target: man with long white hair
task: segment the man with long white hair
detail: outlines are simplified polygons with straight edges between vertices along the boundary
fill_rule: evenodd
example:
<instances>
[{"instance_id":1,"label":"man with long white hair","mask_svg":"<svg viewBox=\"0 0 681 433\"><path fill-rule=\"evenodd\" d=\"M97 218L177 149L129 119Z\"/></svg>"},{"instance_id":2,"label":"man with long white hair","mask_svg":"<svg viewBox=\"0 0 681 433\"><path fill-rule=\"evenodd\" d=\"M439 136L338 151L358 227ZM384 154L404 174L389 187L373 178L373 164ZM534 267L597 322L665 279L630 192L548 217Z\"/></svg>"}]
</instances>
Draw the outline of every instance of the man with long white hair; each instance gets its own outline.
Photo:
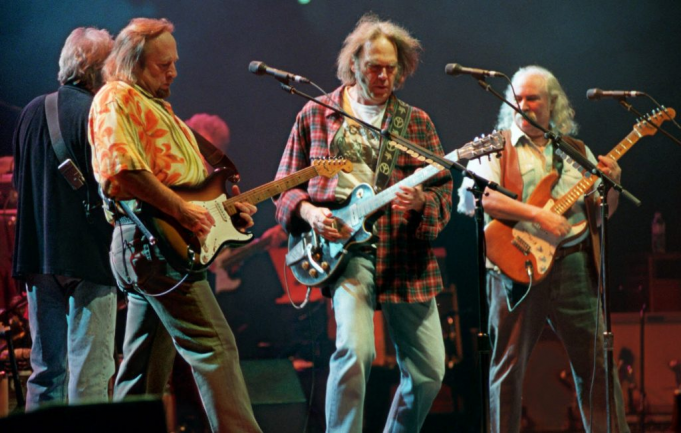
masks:
<instances>
[{"instance_id":1,"label":"man with long white hair","mask_svg":"<svg viewBox=\"0 0 681 433\"><path fill-rule=\"evenodd\" d=\"M597 276L599 244L598 233L597 194L580 195L575 204L564 216L551 210L527 202L540 181L551 174L558 174L558 179L552 186L551 193L554 198L562 197L583 178L580 171L556 155L556 147L541 131L505 104L501 107L497 127L503 131L506 142L502 157L498 159L481 158L468 164L468 169L517 193L518 201L493 190L485 190L482 200L487 220L498 219L508 222L530 222L538 229L558 238L566 238L555 251L553 267L542 281L531 286L517 284L501 271L503 262L488 269L487 282L489 309L489 334L492 346L490 373L490 419L492 432L519 432L521 425L523 379L529 358L547 322L557 334L565 347L570 360L583 423L587 431L606 432L603 342L603 316L599 308ZM506 93L507 99L516 101L520 109L542 127L565 135L563 139L617 181L621 178L621 169L615 160L600 155L597 160L582 141L569 137L577 131L573 110L561 85L552 73L540 66L528 66L517 71L512 80L515 96L510 87ZM612 412L614 431L628 432L616 370L611 366L615 405ZM461 199L458 211L473 214L468 186L468 178L460 189ZM618 192L609 190L608 201L612 214L618 205ZM580 233L568 236L573 226L588 221L587 228ZM512 249L523 246L509 243L500 247ZM487 237L489 253L494 239Z\"/></svg>"}]
</instances>

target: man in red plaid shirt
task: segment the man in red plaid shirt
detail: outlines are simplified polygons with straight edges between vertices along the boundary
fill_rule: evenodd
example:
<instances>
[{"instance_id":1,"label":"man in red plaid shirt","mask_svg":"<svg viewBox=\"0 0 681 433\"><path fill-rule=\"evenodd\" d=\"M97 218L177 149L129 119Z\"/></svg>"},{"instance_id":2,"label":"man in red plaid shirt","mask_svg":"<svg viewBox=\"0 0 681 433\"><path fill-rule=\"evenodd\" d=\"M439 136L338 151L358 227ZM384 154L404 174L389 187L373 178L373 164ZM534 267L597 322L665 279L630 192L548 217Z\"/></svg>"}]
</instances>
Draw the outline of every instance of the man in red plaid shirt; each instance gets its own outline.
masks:
<instances>
[{"instance_id":1,"label":"man in red plaid shirt","mask_svg":"<svg viewBox=\"0 0 681 433\"><path fill-rule=\"evenodd\" d=\"M366 383L375 354L373 326L373 312L380 304L395 346L402 381L395 395L385 429L391 432L418 432L421 427L443 380L445 355L441 326L434 296L443 288L440 272L430 244L448 223L451 210L452 178L446 169L419 187L402 187L373 228L378 240L375 245L356 248L350 251L346 266L328 282L327 290L332 299L337 327L336 350L331 358L326 401L327 432L361 432ZM276 219L288 231L296 231L306 223L319 235L332 242L344 238L343 222L335 219L328 208L347 198L358 183L373 183L382 140L357 123L311 101L300 112L293 127L277 174L280 178L307 167L313 158L341 156L353 162L354 170L331 179L316 177L303 187L289 190L277 200ZM402 136L441 156L443 151L433 124L426 112L398 101L393 93L416 68L421 50L420 43L401 27L372 15L365 15L346 39L338 58L338 76L343 85L322 100L382 129L391 128L391 122L408 122ZM389 181L391 185L414 173L423 163L399 151Z\"/></svg>"}]
</instances>

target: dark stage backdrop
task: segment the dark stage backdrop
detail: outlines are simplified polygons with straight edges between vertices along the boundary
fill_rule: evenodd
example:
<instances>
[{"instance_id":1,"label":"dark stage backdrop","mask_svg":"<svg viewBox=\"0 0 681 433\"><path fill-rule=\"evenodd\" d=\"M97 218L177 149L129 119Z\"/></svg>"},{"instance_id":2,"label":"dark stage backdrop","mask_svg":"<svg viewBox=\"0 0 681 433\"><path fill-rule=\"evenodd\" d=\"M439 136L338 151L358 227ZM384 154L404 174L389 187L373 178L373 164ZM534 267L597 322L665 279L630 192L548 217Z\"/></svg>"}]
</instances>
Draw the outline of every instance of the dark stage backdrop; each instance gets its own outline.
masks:
<instances>
[{"instance_id":1,"label":"dark stage backdrop","mask_svg":"<svg viewBox=\"0 0 681 433\"><path fill-rule=\"evenodd\" d=\"M553 71L564 87L577 112L580 135L597 155L607 152L630 132L636 120L613 100L587 101L584 94L590 88L646 91L663 104L681 111L681 88L677 82L681 64L681 1L441 1L344 1L312 0L305 6L294 0L242 1L136 0L122 1L92 0L87 1L5 0L0 4L0 103L2 138L16 117L15 108L25 106L34 96L55 90L58 54L67 35L75 26L100 26L116 34L133 16L166 17L175 24L180 58L177 77L170 100L178 114L185 119L197 112L215 113L227 120L233 133L229 152L243 173L242 189L248 189L272 180L293 121L305 101L282 91L274 78L251 75L246 68L252 59L308 77L330 92L338 85L333 62L344 38L361 15L370 10L404 25L422 42L425 50L419 70L398 95L431 114L447 152L493 128L500 103L467 76L453 77L443 74L446 63L503 71L510 76L519 66L537 63ZM625 263L630 254L649 251L653 212L661 211L667 223L667 250L681 250L681 184L678 179L681 147L659 134L644 138L621 161L624 185L643 202L638 208L623 199L610 227L611 281L615 296L627 296ZM457 285L465 324L476 325L475 225L471 219L456 214L435 244L446 247L449 279ZM274 224L272 203L263 203L256 217L256 235ZM640 111L649 112L654 106L646 99L631 100ZM500 91L505 88L505 81L491 78L487 81ZM3 137L2 154L12 153L8 142ZM678 137L681 133L667 122L665 127ZM316 95L312 86L299 88ZM253 303L259 302L258 293L252 293ZM458 187L461 176L454 174Z\"/></svg>"}]
</instances>

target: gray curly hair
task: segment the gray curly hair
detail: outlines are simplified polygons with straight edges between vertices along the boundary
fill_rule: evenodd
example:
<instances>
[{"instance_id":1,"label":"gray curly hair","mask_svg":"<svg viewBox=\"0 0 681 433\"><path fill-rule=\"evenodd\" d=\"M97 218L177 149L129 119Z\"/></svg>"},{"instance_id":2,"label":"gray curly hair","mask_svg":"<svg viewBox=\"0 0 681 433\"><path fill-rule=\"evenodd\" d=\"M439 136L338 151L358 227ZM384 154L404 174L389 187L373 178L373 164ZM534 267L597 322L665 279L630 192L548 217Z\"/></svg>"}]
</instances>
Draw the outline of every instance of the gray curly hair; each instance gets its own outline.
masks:
<instances>
[{"instance_id":1,"label":"gray curly hair","mask_svg":"<svg viewBox=\"0 0 681 433\"><path fill-rule=\"evenodd\" d=\"M112 52L106 62L104 69L104 75L107 82L112 81L123 81L129 84L134 84L138 81L135 75L135 67L144 67L144 49L147 41L152 40L165 32L172 33L174 30L174 26L170 21L163 19L135 18L122 30L116 38Z\"/></svg>"},{"instance_id":2,"label":"gray curly hair","mask_svg":"<svg viewBox=\"0 0 681 433\"><path fill-rule=\"evenodd\" d=\"M79 84L93 92L99 89L102 84L102 70L104 63L112 48L114 42L112 37L107 30L90 27L78 27L72 31L67 38L60 54L59 63L58 81L63 85L67 83Z\"/></svg>"},{"instance_id":3,"label":"gray curly hair","mask_svg":"<svg viewBox=\"0 0 681 433\"><path fill-rule=\"evenodd\" d=\"M550 123L550 128L559 131L563 134L575 135L578 130L578 126L574 119L575 112L570 103L565 92L555 76L548 69L535 65L522 67L513 75L512 82L514 83L521 78L530 75L534 75L542 77L545 83L546 90L552 103L552 107ZM498 117L496 129L508 129L512 126L515 112L512 108L505 104L502 104ZM514 96L510 84L506 90L506 100L514 100Z\"/></svg>"},{"instance_id":4,"label":"gray curly hair","mask_svg":"<svg viewBox=\"0 0 681 433\"><path fill-rule=\"evenodd\" d=\"M378 16L372 13L367 13L360 18L355 28L346 38L337 59L337 76L344 85L350 86L356 84L356 78L351 68L353 63L359 63L359 54L366 42L374 40L380 36L385 36L396 45L398 60L398 70L396 78L396 88L400 88L407 77L413 75L417 68L422 48L421 43L416 39L404 28L390 21L381 21Z\"/></svg>"}]
</instances>

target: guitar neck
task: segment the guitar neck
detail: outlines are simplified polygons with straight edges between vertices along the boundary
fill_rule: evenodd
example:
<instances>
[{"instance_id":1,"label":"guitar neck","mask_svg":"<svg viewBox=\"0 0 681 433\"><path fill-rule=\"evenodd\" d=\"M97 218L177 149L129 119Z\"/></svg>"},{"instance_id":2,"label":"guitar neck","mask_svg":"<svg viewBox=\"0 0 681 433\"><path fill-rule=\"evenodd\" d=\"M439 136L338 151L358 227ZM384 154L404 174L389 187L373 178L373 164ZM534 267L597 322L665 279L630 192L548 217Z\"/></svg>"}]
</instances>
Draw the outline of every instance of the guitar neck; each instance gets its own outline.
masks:
<instances>
[{"instance_id":1,"label":"guitar neck","mask_svg":"<svg viewBox=\"0 0 681 433\"><path fill-rule=\"evenodd\" d=\"M597 176L592 174L583 178L560 199L552 206L552 211L561 215L573 206L575 202L591 188L597 180ZM608 153L608 156L612 158L616 161L620 159L643 136L635 127L625 138Z\"/></svg>"},{"instance_id":2,"label":"guitar neck","mask_svg":"<svg viewBox=\"0 0 681 433\"><path fill-rule=\"evenodd\" d=\"M413 174L384 190L378 194L358 204L358 210L361 215L369 215L382 207L394 199L401 186L415 187L433 177L438 173L444 169L430 165ZM444 156L445 158L455 162L459 160L459 151L458 149Z\"/></svg>"},{"instance_id":3,"label":"guitar neck","mask_svg":"<svg viewBox=\"0 0 681 433\"><path fill-rule=\"evenodd\" d=\"M235 206L236 202L246 202L255 205L270 198L307 181L318 175L317 166L310 166L278 180L273 181L233 197L223 202L223 206L229 215L232 216L238 213Z\"/></svg>"}]
</instances>

